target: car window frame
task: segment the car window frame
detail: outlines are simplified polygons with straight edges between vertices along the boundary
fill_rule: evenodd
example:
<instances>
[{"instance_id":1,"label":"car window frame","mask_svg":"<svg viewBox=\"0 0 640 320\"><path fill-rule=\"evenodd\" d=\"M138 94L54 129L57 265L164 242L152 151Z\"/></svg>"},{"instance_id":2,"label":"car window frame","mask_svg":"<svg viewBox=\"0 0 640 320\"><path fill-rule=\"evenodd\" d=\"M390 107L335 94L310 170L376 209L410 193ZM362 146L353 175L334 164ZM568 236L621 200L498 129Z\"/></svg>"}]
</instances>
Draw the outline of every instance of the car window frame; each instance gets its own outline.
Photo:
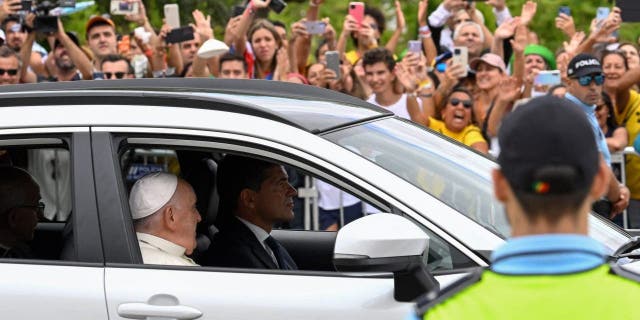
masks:
<instances>
[{"instance_id":1,"label":"car window frame","mask_svg":"<svg viewBox=\"0 0 640 320\"><path fill-rule=\"evenodd\" d=\"M104 266L104 258L102 250L102 238L94 236L100 232L98 220L98 210L96 206L95 185L93 178L93 169L89 131L89 127L57 127L55 128L34 128L0 129L0 141L14 141L10 143L0 143L0 146L25 146L30 149L57 147L63 146L68 149L70 160L72 214L71 218L75 255L75 260L14 259L0 259L0 263L13 263L43 265L98 267ZM62 141L62 144L52 143L56 140Z\"/></svg>"},{"instance_id":2,"label":"car window frame","mask_svg":"<svg viewBox=\"0 0 640 320\"><path fill-rule=\"evenodd\" d=\"M172 128L165 128L105 127L94 127L91 132L107 134L111 140L110 147L114 153L111 166L115 165L119 167L119 156L114 155L122 151L123 144L137 147L170 148L202 148L213 151L237 153L260 157L284 163L295 167L319 177L356 196L363 200L379 204L380 198L374 193L384 194L387 211L395 214L399 210L403 213L422 223L445 241L460 251L472 261L481 266L487 266L488 262L480 255L472 249L467 247L452 236L409 208L401 202L377 188L360 179L344 169L327 162L323 159L305 153L306 158L295 154L305 151L298 148L292 153L293 146L283 145L276 141L236 133L218 132L214 130L195 130ZM148 266L142 264L142 258L126 261L112 261L120 266L130 264L135 267ZM126 199L127 195L121 194L120 204L127 209L123 211L123 219L131 220ZM135 235L131 229L131 242L137 244ZM124 185L121 174L118 174L119 185ZM137 252L134 256L139 256L139 248L134 248ZM107 256L107 264L112 263ZM126 190L122 186L119 190ZM285 274L293 274L289 271ZM359 182L354 185L353 181Z\"/></svg>"}]
</instances>

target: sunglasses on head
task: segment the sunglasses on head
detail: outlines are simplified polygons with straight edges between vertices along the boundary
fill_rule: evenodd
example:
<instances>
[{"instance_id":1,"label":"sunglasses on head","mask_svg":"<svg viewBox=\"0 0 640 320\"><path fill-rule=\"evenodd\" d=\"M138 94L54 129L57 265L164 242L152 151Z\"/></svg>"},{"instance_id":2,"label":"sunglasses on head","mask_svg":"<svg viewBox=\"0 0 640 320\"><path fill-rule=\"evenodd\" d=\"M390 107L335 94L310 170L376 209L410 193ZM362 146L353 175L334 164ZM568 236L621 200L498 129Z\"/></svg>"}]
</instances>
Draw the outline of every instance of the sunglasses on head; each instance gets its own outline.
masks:
<instances>
[{"instance_id":1,"label":"sunglasses on head","mask_svg":"<svg viewBox=\"0 0 640 320\"><path fill-rule=\"evenodd\" d=\"M117 79L123 79L123 77L128 73L122 72L117 72L113 73L109 72L105 72L104 74L105 78L110 79L112 79L114 75Z\"/></svg>"},{"instance_id":2,"label":"sunglasses on head","mask_svg":"<svg viewBox=\"0 0 640 320\"><path fill-rule=\"evenodd\" d=\"M470 100L462 100L457 98L453 98L448 102L453 106L458 106L461 102L463 106L463 107L468 109L472 107L472 101Z\"/></svg>"},{"instance_id":3,"label":"sunglasses on head","mask_svg":"<svg viewBox=\"0 0 640 320\"><path fill-rule=\"evenodd\" d=\"M589 86L593 80L594 82L595 80L596 85L601 85L605 82L605 78L604 74L597 74L595 75L588 75L582 76L577 78L580 85L583 86Z\"/></svg>"},{"instance_id":4,"label":"sunglasses on head","mask_svg":"<svg viewBox=\"0 0 640 320\"><path fill-rule=\"evenodd\" d=\"M2 76L6 73L8 73L8 75L13 76L17 75L18 71L18 69L0 69L0 76Z\"/></svg>"}]
</instances>

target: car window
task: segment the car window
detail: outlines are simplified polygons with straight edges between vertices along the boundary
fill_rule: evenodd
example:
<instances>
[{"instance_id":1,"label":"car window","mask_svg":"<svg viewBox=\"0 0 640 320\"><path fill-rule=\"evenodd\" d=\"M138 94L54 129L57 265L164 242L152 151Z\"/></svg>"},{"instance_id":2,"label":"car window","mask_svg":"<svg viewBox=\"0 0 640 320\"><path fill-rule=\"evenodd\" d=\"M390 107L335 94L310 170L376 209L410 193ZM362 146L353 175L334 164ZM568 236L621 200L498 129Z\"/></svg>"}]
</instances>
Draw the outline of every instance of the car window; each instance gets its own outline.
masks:
<instances>
[{"instance_id":1,"label":"car window","mask_svg":"<svg viewBox=\"0 0 640 320\"><path fill-rule=\"evenodd\" d=\"M360 155L390 171L489 229L504 237L509 235L510 229L502 206L493 198L489 173L496 166L490 160L464 148L455 146L450 142L427 133L421 127L396 119L387 119L345 129L325 135L326 138Z\"/></svg>"},{"instance_id":2,"label":"car window","mask_svg":"<svg viewBox=\"0 0 640 320\"><path fill-rule=\"evenodd\" d=\"M161 171L176 174L191 183L198 198L197 207L203 219L198 225L199 237L211 239L217 229L214 224L216 220L218 199L211 191L216 188L215 182L217 163L224 155L218 151L178 149L155 147L151 149L131 148L121 152L120 162L123 178L130 189L135 181L148 173ZM367 214L375 214L381 212L390 212L388 208L378 208L320 178L310 176L298 168L285 165L290 184L295 187L298 193L294 200L294 220L274 226L274 229L287 230L297 230L317 232L336 231L345 225L362 217ZM421 226L431 239L428 252L424 253L424 260L430 270L448 270L471 267L477 265L457 249L429 230ZM317 266L301 263L299 265L307 265L314 270L326 270L325 266L332 265L331 261L325 261ZM204 247L194 251L192 258L197 262L201 261ZM322 250L325 253L333 253L333 241ZM297 233L303 237L305 233ZM419 225L415 220L408 219ZM298 249L289 251L302 251Z\"/></svg>"},{"instance_id":3,"label":"car window","mask_svg":"<svg viewBox=\"0 0 640 320\"><path fill-rule=\"evenodd\" d=\"M5 258L60 260L74 260L73 236L74 230L71 222L72 206L71 164L69 146L61 139L34 139L14 140L4 141L0 148L0 165L24 170L31 176L39 189L32 193L32 184L25 185L13 179L3 180L11 186L9 199L4 194L0 203L1 226L0 230L3 234L0 241L0 257ZM53 142L55 146L40 145Z\"/></svg>"}]
</instances>

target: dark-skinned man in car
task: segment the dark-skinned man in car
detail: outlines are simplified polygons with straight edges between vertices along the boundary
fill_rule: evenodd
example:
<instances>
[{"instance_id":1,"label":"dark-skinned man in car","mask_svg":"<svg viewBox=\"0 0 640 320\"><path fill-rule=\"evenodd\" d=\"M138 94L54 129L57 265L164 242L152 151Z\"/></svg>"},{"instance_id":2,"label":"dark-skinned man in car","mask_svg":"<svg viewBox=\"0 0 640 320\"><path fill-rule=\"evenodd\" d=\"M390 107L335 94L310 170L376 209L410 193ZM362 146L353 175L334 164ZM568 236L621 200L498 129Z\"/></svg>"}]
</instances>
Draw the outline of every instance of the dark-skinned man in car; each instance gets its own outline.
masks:
<instances>
[{"instance_id":1,"label":"dark-skinned man in car","mask_svg":"<svg viewBox=\"0 0 640 320\"><path fill-rule=\"evenodd\" d=\"M296 195L296 189L289 184L287 174L283 166L261 160L228 154L220 163L218 169L217 189L220 196L219 212L216 222L220 231L214 235L211 246L206 254L204 265L224 267L293 270L298 267L285 248L270 235L274 224L291 221L294 216L293 210L294 204L293 199Z\"/></svg>"},{"instance_id":2,"label":"dark-skinned man in car","mask_svg":"<svg viewBox=\"0 0 640 320\"><path fill-rule=\"evenodd\" d=\"M606 164L599 152L591 125L581 108L568 100L547 96L534 99L516 109L505 118L499 133L501 152L498 158L499 169L493 170L494 196L504 204L512 230L511 238L491 255L491 267L487 270L477 270L453 285L442 290L437 297L424 296L418 299L416 318L435 319L640 319L640 311L636 305L640 297L639 277L614 264L607 264L604 246L588 236L588 221L591 204L605 193L611 177Z\"/></svg>"}]
</instances>

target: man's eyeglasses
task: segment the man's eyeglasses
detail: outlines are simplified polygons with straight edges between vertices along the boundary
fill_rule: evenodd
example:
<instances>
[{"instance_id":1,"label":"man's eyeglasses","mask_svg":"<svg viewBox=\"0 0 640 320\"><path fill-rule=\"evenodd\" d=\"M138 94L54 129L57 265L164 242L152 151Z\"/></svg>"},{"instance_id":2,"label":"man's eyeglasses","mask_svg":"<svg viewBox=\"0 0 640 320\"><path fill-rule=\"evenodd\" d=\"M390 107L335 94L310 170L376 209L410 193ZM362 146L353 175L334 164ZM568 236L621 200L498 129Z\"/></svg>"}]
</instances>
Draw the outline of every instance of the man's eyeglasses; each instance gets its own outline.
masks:
<instances>
[{"instance_id":1,"label":"man's eyeglasses","mask_svg":"<svg viewBox=\"0 0 640 320\"><path fill-rule=\"evenodd\" d=\"M114 75L116 79L123 79L124 76L128 74L124 72L117 72L113 73L109 72L104 72L104 74L105 78L110 79L112 79Z\"/></svg>"},{"instance_id":2,"label":"man's eyeglasses","mask_svg":"<svg viewBox=\"0 0 640 320\"><path fill-rule=\"evenodd\" d=\"M580 85L583 86L589 86L593 80L594 82L595 80L596 85L603 85L605 78L604 74L599 74L595 75L588 75L582 76L577 78Z\"/></svg>"},{"instance_id":3,"label":"man's eyeglasses","mask_svg":"<svg viewBox=\"0 0 640 320\"><path fill-rule=\"evenodd\" d=\"M461 100L457 98L452 98L449 103L453 106L458 106L461 102L463 106L463 107L468 109L472 107L472 101L470 100Z\"/></svg>"},{"instance_id":4,"label":"man's eyeglasses","mask_svg":"<svg viewBox=\"0 0 640 320\"><path fill-rule=\"evenodd\" d=\"M42 217L43 217L44 213L45 205L43 202L38 202L38 204L36 205L20 205L12 207L11 208L7 210L7 212L11 210L21 208L25 208L34 210L39 218Z\"/></svg>"},{"instance_id":5,"label":"man's eyeglasses","mask_svg":"<svg viewBox=\"0 0 640 320\"><path fill-rule=\"evenodd\" d=\"M18 69L1 69L0 67L0 76L2 76L6 73L8 73L8 75L13 76L17 75L18 71Z\"/></svg>"}]
</instances>

